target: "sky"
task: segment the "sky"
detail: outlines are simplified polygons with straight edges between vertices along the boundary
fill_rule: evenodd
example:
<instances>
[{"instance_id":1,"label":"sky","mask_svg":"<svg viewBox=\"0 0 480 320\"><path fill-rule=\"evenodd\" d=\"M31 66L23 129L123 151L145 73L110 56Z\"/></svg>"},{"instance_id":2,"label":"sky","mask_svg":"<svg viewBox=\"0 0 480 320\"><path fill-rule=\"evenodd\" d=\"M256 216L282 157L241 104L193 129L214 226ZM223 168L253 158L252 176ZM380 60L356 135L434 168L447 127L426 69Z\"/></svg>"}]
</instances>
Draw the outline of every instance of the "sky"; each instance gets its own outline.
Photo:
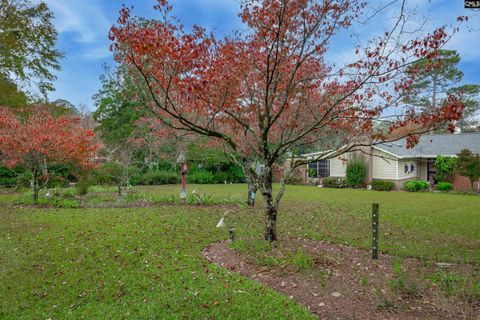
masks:
<instances>
[{"instance_id":1,"label":"sky","mask_svg":"<svg viewBox=\"0 0 480 320\"><path fill-rule=\"evenodd\" d=\"M94 110L95 106L92 97L101 87L99 77L103 72L105 64L114 65L112 54L109 49L108 31L118 17L118 12L123 3L134 8L135 15L151 18L158 16L153 8L155 0L43 0L55 14L54 24L59 33L58 47L66 56L61 62L62 70L56 73L58 78L54 83L56 90L48 95L50 100L65 99L77 106L83 104L90 110ZM448 44L448 48L457 50L461 56L462 60L459 66L464 73L463 83L480 83L480 13L464 8L462 0L407 0L409 12L415 11L417 15L414 21L426 21L425 29L431 30L435 26L454 24L457 16L466 15L470 18L468 24L457 33ZM171 0L174 15L178 17L187 28L195 24L201 26L214 33L219 38L231 34L234 30L245 29L238 16L240 0ZM366 24L356 26L347 33L337 38L331 45L328 57L330 61L340 64L353 58L354 52L352 45L358 37L363 41L388 30L392 23L392 17L399 9L390 6L380 15L371 20ZM368 0L368 10L373 10L392 0ZM357 37L350 37L353 31Z\"/></svg>"}]
</instances>

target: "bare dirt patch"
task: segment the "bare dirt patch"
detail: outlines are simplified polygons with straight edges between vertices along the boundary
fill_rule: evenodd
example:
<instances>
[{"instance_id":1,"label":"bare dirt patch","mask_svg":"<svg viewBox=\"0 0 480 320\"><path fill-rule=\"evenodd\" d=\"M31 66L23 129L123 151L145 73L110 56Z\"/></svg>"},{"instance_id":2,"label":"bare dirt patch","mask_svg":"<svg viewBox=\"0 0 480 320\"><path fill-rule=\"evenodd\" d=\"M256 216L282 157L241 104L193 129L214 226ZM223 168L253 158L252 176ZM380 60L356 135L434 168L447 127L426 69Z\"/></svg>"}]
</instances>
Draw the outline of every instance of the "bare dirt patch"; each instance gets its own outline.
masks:
<instances>
[{"instance_id":1,"label":"bare dirt patch","mask_svg":"<svg viewBox=\"0 0 480 320\"><path fill-rule=\"evenodd\" d=\"M302 239L282 239L275 244L261 260L258 255L240 250L233 250L228 242L213 243L203 251L205 259L220 266L248 277L264 285L271 287L304 305L321 319L480 319L480 303L476 297L445 293L441 286L428 279L434 274L455 274L471 276L478 271L475 266L425 263L413 258L397 259L390 255L380 254L378 261L372 261L368 251L325 242ZM290 257L290 262L280 257Z\"/></svg>"}]
</instances>

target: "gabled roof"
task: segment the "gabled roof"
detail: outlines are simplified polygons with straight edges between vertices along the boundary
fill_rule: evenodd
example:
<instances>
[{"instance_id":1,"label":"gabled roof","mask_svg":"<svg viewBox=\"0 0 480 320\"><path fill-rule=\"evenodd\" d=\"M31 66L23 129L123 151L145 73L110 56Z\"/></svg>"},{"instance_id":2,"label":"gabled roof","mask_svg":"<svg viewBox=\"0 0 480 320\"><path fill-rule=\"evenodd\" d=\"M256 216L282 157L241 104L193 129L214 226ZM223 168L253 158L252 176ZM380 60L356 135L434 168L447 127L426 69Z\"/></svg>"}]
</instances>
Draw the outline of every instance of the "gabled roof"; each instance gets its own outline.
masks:
<instances>
[{"instance_id":1,"label":"gabled roof","mask_svg":"<svg viewBox=\"0 0 480 320\"><path fill-rule=\"evenodd\" d=\"M454 156L464 149L468 149L475 154L480 154L480 133L463 133L459 134L426 134L421 136L420 141L414 148L408 149L406 147L406 139L402 139L395 142L388 142L375 145L374 148L388 153L399 158L434 158L440 155L449 156Z\"/></svg>"}]
</instances>

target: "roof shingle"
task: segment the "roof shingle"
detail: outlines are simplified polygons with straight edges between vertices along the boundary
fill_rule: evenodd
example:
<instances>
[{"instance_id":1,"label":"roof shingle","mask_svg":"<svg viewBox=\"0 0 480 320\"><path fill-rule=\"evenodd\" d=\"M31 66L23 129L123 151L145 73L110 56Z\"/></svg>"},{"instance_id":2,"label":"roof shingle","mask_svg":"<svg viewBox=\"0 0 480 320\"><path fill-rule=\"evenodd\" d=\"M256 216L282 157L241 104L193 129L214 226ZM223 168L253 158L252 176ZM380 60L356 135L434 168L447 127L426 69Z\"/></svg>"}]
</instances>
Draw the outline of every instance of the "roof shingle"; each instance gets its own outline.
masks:
<instances>
[{"instance_id":1,"label":"roof shingle","mask_svg":"<svg viewBox=\"0 0 480 320\"><path fill-rule=\"evenodd\" d=\"M439 155L450 156L454 156L464 149L468 149L476 154L480 154L480 133L463 133L459 134L442 134L424 135L420 138L420 142L412 149L406 149L406 139L402 139L395 142L380 143L374 147L392 154L400 158L421 157L435 157Z\"/></svg>"}]
</instances>

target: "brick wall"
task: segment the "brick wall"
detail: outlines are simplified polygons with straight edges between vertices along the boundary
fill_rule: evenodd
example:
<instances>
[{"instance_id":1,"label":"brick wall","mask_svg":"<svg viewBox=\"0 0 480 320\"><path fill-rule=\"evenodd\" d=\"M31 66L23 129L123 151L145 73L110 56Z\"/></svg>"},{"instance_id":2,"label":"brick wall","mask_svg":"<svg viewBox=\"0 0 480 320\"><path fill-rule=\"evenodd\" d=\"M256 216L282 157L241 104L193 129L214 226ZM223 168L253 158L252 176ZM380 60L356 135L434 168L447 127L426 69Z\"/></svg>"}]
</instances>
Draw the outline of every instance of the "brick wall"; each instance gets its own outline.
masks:
<instances>
[{"instance_id":1,"label":"brick wall","mask_svg":"<svg viewBox=\"0 0 480 320\"><path fill-rule=\"evenodd\" d=\"M302 178L302 182L306 184L307 182L307 169L306 165L303 165L296 169L296 172L294 173Z\"/></svg>"},{"instance_id":2,"label":"brick wall","mask_svg":"<svg viewBox=\"0 0 480 320\"><path fill-rule=\"evenodd\" d=\"M279 183L281 179L283 174L284 168L283 166L274 166L273 171L273 181Z\"/></svg>"},{"instance_id":3,"label":"brick wall","mask_svg":"<svg viewBox=\"0 0 480 320\"><path fill-rule=\"evenodd\" d=\"M453 180L454 189L460 191L470 191L471 189L470 181L468 177L463 176L459 175L455 174L457 175L454 175ZM475 189L476 191L480 191L480 179L475 185Z\"/></svg>"},{"instance_id":4,"label":"brick wall","mask_svg":"<svg viewBox=\"0 0 480 320\"><path fill-rule=\"evenodd\" d=\"M292 176L297 177L301 177L302 183L306 184L307 182L307 170L306 165L299 166L301 167L296 168ZM274 166L273 171L273 181L277 183L280 182L281 179L283 175L285 168L284 166Z\"/></svg>"}]
</instances>

